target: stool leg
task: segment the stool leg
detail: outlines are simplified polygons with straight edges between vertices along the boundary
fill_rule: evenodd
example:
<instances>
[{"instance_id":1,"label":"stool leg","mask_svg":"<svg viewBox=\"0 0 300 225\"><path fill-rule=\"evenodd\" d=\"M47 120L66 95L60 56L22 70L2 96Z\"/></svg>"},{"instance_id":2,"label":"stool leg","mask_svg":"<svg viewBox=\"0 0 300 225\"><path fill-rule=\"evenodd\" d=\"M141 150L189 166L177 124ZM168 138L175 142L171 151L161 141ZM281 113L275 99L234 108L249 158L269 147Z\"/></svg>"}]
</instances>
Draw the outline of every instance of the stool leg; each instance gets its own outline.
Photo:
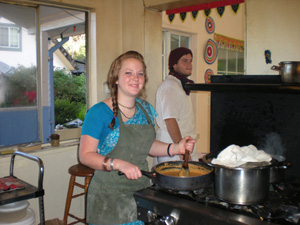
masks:
<instances>
[{"instance_id":1,"label":"stool leg","mask_svg":"<svg viewBox=\"0 0 300 225\"><path fill-rule=\"evenodd\" d=\"M89 186L90 180L91 182L91 177L86 177L85 180L85 184L84 193L85 191L84 200L85 202L84 203L85 207L84 218L85 223L87 224L86 221L87 204L87 191Z\"/></svg>"},{"instance_id":2,"label":"stool leg","mask_svg":"<svg viewBox=\"0 0 300 225\"><path fill-rule=\"evenodd\" d=\"M73 193L74 186L75 182L75 178L77 178L75 176L71 175L70 179L68 192L66 202L64 217L64 224L67 225L67 221L70 208L71 201Z\"/></svg>"}]
</instances>

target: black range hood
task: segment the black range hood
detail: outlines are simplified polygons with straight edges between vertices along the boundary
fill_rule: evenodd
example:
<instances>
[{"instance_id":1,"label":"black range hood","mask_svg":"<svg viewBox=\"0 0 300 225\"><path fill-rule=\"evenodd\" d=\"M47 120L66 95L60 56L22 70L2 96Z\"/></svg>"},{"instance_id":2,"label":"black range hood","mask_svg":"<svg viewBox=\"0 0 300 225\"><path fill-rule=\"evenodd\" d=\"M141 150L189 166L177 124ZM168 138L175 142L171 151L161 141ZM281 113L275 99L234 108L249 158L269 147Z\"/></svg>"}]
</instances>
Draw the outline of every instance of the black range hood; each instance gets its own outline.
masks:
<instances>
[{"instance_id":1,"label":"black range hood","mask_svg":"<svg viewBox=\"0 0 300 225\"><path fill-rule=\"evenodd\" d=\"M300 85L290 85L281 83L280 76L268 75L235 75L231 76L227 75L216 75L211 77L212 84L187 84L186 87L192 91L211 91L211 110L210 143L210 152L220 151L232 144L243 146L253 144L259 149L264 150L270 154L283 155L292 166L286 172L287 176L300 178L300 164L298 163L300 159Z\"/></svg>"},{"instance_id":2,"label":"black range hood","mask_svg":"<svg viewBox=\"0 0 300 225\"><path fill-rule=\"evenodd\" d=\"M281 83L281 79L279 75L212 75L211 78L211 83L207 84L202 83L188 84L185 85L185 88L191 91L241 91L254 92L258 92L275 93L273 92L282 93L296 93L296 94L300 92L300 85L296 84L285 84Z\"/></svg>"}]
</instances>

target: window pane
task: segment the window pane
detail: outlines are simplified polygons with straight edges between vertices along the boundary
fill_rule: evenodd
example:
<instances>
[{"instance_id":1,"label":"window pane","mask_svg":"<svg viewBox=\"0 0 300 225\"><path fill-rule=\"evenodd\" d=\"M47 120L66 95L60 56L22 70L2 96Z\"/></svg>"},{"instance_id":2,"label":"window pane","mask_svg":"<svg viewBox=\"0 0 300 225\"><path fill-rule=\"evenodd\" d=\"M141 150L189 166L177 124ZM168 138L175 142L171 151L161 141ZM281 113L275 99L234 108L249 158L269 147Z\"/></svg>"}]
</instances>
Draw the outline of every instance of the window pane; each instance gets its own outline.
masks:
<instances>
[{"instance_id":1,"label":"window pane","mask_svg":"<svg viewBox=\"0 0 300 225\"><path fill-rule=\"evenodd\" d=\"M15 27L11 27L10 30L10 47L17 47L15 48L19 47L19 28Z\"/></svg>"},{"instance_id":2,"label":"window pane","mask_svg":"<svg viewBox=\"0 0 300 225\"><path fill-rule=\"evenodd\" d=\"M223 49L219 48L218 51L218 71L226 71L226 49Z\"/></svg>"},{"instance_id":3,"label":"window pane","mask_svg":"<svg viewBox=\"0 0 300 225\"><path fill-rule=\"evenodd\" d=\"M60 132L54 128L78 128L84 120L86 109L86 73L85 69L86 55L86 44L87 42L85 33L86 27L86 13L82 11L58 8L56 7L40 6L40 14L41 18L47 18L50 12L55 15L52 22L55 24L55 29L44 30L44 34L47 35L48 43L48 50L45 50L46 54L51 49L56 49L52 54L53 61L48 65L48 76L43 76L42 77L50 86L48 94L46 90L42 90L44 94L49 96L49 106L50 114L49 121L51 121L48 125L49 127L48 132L50 132L48 137L54 132ZM64 19L55 20L57 16L61 17ZM49 75L49 83L47 79ZM60 34L63 30L63 35Z\"/></svg>"},{"instance_id":4,"label":"window pane","mask_svg":"<svg viewBox=\"0 0 300 225\"><path fill-rule=\"evenodd\" d=\"M7 47L5 51L0 49L0 88L0 117L1 121L0 132L0 145L13 145L25 143L35 142L39 141L38 122L37 91L37 63L36 46L35 19L35 8L4 4L0 4L0 22L10 28L5 35L10 43L14 47L18 47L19 37L18 26L22 26L24 33L23 40L26 47L20 51L11 50ZM5 38L3 34L1 28L1 38ZM1 43L5 43L6 39L1 39ZM16 13L21 11L24 13Z\"/></svg>"},{"instance_id":5,"label":"window pane","mask_svg":"<svg viewBox=\"0 0 300 225\"><path fill-rule=\"evenodd\" d=\"M8 39L8 27L0 27L0 46L7 47L8 47L9 44Z\"/></svg>"},{"instance_id":6,"label":"window pane","mask_svg":"<svg viewBox=\"0 0 300 225\"><path fill-rule=\"evenodd\" d=\"M189 37L184 36L180 36L180 47L184 47L189 48Z\"/></svg>"},{"instance_id":7,"label":"window pane","mask_svg":"<svg viewBox=\"0 0 300 225\"><path fill-rule=\"evenodd\" d=\"M243 52L238 52L238 72L239 72L243 73L244 71L244 56Z\"/></svg>"},{"instance_id":8,"label":"window pane","mask_svg":"<svg viewBox=\"0 0 300 225\"><path fill-rule=\"evenodd\" d=\"M236 52L229 50L228 51L228 71L232 72L236 72Z\"/></svg>"},{"instance_id":9,"label":"window pane","mask_svg":"<svg viewBox=\"0 0 300 225\"><path fill-rule=\"evenodd\" d=\"M179 35L171 34L171 50L176 49L174 48L180 47L179 44Z\"/></svg>"}]
</instances>

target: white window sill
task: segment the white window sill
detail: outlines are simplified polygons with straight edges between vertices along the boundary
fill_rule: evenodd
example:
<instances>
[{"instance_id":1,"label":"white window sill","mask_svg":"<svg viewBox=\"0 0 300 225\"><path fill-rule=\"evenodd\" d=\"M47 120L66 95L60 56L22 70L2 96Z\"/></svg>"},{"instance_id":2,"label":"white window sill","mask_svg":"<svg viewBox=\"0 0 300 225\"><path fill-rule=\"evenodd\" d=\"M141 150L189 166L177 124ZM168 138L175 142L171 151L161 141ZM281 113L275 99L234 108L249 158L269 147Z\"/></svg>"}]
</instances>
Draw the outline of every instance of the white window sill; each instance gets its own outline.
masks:
<instances>
[{"instance_id":1,"label":"white window sill","mask_svg":"<svg viewBox=\"0 0 300 225\"><path fill-rule=\"evenodd\" d=\"M75 138L77 139L65 140L60 141L60 142L59 146L55 147L53 147L52 148L51 143L46 143L41 145L41 148L40 148L36 150L29 150L21 151L27 154L28 152L28 154L40 152L49 151L54 151L60 149L61 151L64 147L65 148L72 146L75 146L79 144L79 138ZM0 150L0 157L3 156L8 156L10 157L13 152L17 150L18 150L18 146L11 146L6 149L5 148L1 149Z\"/></svg>"}]
</instances>

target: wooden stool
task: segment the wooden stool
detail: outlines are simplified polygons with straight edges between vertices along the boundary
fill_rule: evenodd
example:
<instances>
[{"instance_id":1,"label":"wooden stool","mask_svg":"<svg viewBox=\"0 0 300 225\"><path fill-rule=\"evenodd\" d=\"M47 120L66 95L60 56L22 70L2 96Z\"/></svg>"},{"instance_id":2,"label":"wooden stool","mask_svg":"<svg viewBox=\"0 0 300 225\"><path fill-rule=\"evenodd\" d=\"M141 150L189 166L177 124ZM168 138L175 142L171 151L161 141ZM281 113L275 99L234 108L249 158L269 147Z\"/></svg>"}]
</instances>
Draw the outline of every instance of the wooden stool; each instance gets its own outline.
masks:
<instances>
[{"instance_id":1,"label":"wooden stool","mask_svg":"<svg viewBox=\"0 0 300 225\"><path fill-rule=\"evenodd\" d=\"M69 224L75 224L80 222L86 224L86 195L89 184L94 173L94 169L92 169L81 164L77 164L72 166L71 166L68 171L71 175L70 179L68 192L66 202L64 217L64 224L67 225L67 221L68 217L69 216L75 219L76 219L76 221ZM85 206L84 218L82 219L70 213L69 212L72 198L75 198L84 195L85 197ZM74 186L77 186L85 190L83 192L79 194L73 195L73 192ZM77 176L81 177L85 177L85 183L84 185L76 182L76 178Z\"/></svg>"}]
</instances>

